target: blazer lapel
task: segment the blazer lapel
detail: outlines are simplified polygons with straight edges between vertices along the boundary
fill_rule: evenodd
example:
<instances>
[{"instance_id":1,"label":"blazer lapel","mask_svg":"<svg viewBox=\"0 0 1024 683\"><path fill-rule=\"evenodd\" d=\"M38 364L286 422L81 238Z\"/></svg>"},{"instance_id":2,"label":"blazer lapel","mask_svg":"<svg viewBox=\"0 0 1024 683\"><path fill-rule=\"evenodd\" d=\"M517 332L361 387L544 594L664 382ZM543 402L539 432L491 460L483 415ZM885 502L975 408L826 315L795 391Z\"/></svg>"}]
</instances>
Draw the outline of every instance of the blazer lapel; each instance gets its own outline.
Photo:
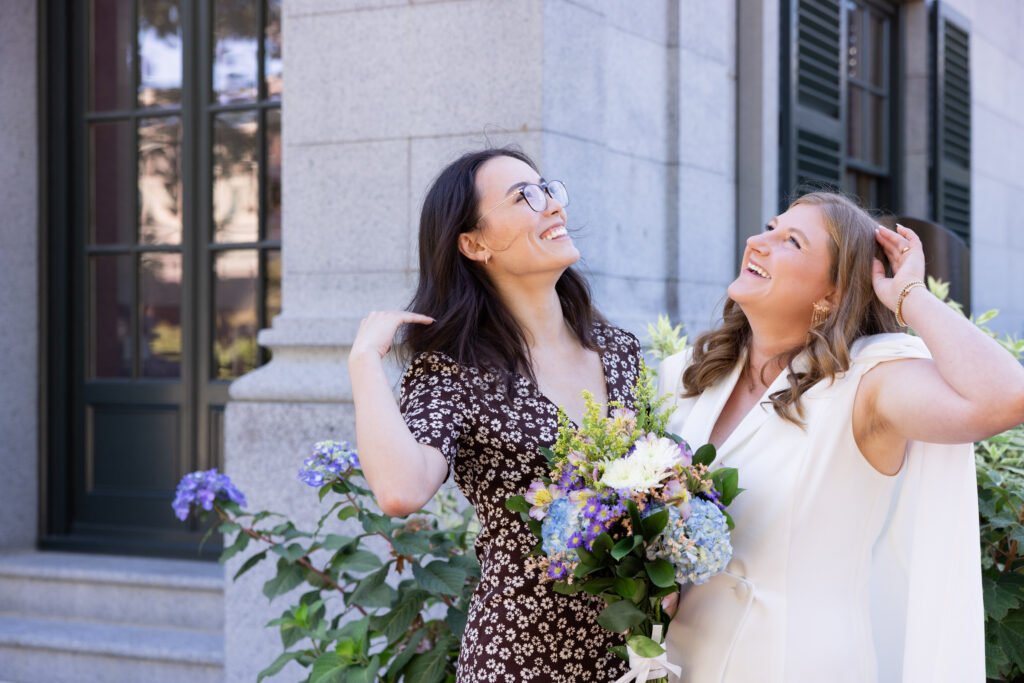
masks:
<instances>
[{"instance_id":1,"label":"blazer lapel","mask_svg":"<svg viewBox=\"0 0 1024 683\"><path fill-rule=\"evenodd\" d=\"M738 379L745 360L744 353L731 372L722 380L700 394L687 417L680 434L694 450L709 442L711 432L733 389Z\"/></svg>"}]
</instances>

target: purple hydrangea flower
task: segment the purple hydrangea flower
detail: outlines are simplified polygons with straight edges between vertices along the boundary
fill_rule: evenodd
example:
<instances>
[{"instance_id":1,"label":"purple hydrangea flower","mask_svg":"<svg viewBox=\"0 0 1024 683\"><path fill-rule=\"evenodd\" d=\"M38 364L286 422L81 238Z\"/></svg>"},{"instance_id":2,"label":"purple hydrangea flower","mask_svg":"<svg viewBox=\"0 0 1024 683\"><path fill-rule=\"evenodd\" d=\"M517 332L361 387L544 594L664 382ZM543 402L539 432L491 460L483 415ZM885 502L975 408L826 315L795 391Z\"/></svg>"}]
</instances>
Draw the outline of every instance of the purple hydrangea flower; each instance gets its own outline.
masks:
<instances>
[{"instance_id":1,"label":"purple hydrangea flower","mask_svg":"<svg viewBox=\"0 0 1024 683\"><path fill-rule=\"evenodd\" d=\"M227 475L218 473L217 468L204 471L196 471L184 476L178 485L172 507L177 517L183 521L187 518L193 505L197 505L208 511L212 509L214 499L230 500L244 507L247 505L244 494L236 488Z\"/></svg>"},{"instance_id":2,"label":"purple hydrangea flower","mask_svg":"<svg viewBox=\"0 0 1024 683\"><path fill-rule=\"evenodd\" d=\"M328 440L314 443L312 456L303 462L303 468L298 471L298 478L309 486L318 488L331 483L339 478L351 469L360 467L356 451L350 448L348 442L337 442Z\"/></svg>"}]
</instances>

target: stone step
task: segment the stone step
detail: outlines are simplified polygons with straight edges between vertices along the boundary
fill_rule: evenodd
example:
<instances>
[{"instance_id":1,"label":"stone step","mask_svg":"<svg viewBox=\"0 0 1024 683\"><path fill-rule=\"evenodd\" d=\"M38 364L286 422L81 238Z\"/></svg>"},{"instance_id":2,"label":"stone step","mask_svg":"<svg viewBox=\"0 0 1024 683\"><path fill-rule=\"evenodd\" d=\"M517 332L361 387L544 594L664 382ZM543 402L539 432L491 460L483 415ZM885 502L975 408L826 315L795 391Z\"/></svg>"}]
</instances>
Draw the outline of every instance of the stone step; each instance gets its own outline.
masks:
<instances>
[{"instance_id":1,"label":"stone step","mask_svg":"<svg viewBox=\"0 0 1024 683\"><path fill-rule=\"evenodd\" d=\"M0 613L30 617L64 618L158 627L173 627L221 634L224 625L223 568L215 563L196 561L32 551L0 555Z\"/></svg>"},{"instance_id":2,"label":"stone step","mask_svg":"<svg viewBox=\"0 0 1024 683\"><path fill-rule=\"evenodd\" d=\"M219 633L173 628L159 628L62 618L44 618L0 613L0 680L16 683L114 683L142 681L149 683L223 683L223 636Z\"/></svg>"}]
</instances>

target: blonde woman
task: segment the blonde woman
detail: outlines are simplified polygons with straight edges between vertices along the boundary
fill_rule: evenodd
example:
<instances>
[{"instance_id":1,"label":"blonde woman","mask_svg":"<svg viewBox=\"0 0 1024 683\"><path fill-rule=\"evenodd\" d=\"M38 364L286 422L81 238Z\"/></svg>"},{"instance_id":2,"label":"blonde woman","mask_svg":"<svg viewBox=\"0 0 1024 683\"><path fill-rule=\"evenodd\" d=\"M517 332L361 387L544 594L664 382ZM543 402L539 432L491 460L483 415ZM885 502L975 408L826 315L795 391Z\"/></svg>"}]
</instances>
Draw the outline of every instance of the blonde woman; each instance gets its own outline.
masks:
<instances>
[{"instance_id":1,"label":"blonde woman","mask_svg":"<svg viewBox=\"0 0 1024 683\"><path fill-rule=\"evenodd\" d=\"M745 492L732 504L734 556L726 574L683 592L668 637L669 657L683 667L682 681L757 683L983 681L985 677L977 505L970 443L1024 422L1024 368L987 336L928 292L923 283L925 264L920 240L910 229L881 230L871 217L840 195L816 193L801 197L746 243L740 274L730 286L721 325L699 337L691 350L664 360L660 375L662 393L672 394L677 407L670 427L694 445L711 441L719 450L718 463L738 467ZM911 326L919 337L900 333L902 323Z\"/></svg>"}]
</instances>

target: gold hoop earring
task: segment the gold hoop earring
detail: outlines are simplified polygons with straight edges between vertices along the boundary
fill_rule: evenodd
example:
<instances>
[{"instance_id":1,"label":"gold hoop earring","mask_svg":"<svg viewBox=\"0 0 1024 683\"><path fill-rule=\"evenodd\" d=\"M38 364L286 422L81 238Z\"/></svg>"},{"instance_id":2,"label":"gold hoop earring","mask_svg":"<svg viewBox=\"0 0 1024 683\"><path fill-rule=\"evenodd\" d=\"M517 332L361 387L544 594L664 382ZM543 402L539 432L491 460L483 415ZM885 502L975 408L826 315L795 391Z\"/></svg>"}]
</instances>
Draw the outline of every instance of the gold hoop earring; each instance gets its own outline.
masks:
<instances>
[{"instance_id":1,"label":"gold hoop earring","mask_svg":"<svg viewBox=\"0 0 1024 683\"><path fill-rule=\"evenodd\" d=\"M830 309L826 306L817 302L813 302L813 310L811 322L811 325L815 327L821 325L826 319Z\"/></svg>"}]
</instances>

